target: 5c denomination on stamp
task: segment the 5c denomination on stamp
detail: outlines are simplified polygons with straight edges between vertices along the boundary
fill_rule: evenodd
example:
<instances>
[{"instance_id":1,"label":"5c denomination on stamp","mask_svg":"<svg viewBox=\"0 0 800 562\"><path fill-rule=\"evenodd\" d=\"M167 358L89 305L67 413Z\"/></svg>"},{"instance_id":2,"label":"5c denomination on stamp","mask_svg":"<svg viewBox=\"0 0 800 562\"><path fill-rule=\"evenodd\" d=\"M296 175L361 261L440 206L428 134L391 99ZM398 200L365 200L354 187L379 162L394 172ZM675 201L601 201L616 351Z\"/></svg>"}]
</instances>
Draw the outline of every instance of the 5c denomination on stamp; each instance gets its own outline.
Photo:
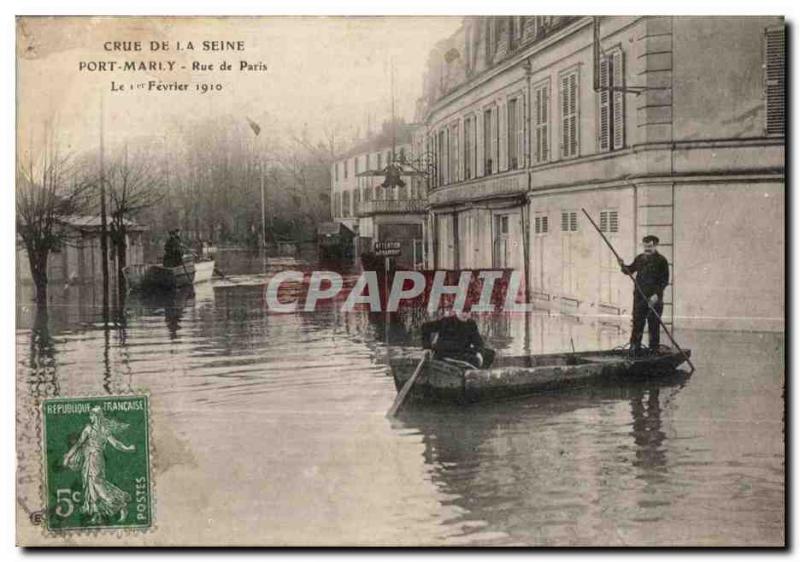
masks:
<instances>
[{"instance_id":1,"label":"5c denomination on stamp","mask_svg":"<svg viewBox=\"0 0 800 562\"><path fill-rule=\"evenodd\" d=\"M44 433L43 449L46 507L44 518L49 531L93 529L149 528L152 524L152 495L149 434L149 403L146 395L125 395L87 398L62 398L45 400L42 405Z\"/></svg>"}]
</instances>

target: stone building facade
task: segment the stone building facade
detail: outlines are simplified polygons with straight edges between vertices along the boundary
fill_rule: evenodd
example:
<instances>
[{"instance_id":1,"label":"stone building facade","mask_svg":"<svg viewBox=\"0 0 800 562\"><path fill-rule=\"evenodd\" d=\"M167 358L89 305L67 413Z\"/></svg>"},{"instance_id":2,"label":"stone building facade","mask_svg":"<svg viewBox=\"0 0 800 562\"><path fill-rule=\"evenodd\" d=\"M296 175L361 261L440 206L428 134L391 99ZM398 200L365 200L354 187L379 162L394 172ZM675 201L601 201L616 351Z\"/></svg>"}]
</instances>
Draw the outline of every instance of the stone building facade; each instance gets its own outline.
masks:
<instances>
[{"instance_id":1,"label":"stone building facade","mask_svg":"<svg viewBox=\"0 0 800 562\"><path fill-rule=\"evenodd\" d=\"M465 18L460 30L437 45L430 57L418 117L424 132L424 150L435 164L429 176L427 267L440 269L511 268L524 271L529 298L539 306L579 315L629 314L632 286L582 212L585 208L628 262L640 251L640 239L647 233L660 237L660 251L671 265L671 283L665 294L665 319L690 327L771 330L784 328L785 59L784 24L781 17L641 17L478 16Z\"/></svg>"}]
</instances>

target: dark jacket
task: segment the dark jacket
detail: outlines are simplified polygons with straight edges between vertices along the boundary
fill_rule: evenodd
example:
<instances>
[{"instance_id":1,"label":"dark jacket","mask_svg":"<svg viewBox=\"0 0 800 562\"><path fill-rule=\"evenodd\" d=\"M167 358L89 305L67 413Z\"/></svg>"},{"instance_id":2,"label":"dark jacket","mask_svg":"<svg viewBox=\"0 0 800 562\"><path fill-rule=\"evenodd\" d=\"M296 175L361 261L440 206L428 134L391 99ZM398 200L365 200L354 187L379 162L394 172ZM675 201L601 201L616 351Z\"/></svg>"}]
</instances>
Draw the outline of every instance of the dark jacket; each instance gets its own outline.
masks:
<instances>
[{"instance_id":1,"label":"dark jacket","mask_svg":"<svg viewBox=\"0 0 800 562\"><path fill-rule=\"evenodd\" d=\"M631 274L635 273L637 283L646 297L657 294L660 300L663 298L663 291L669 283L669 265L665 257L656 251L650 255L643 253L638 255L630 265L623 265L622 270L625 273ZM635 288L635 294L638 294Z\"/></svg>"},{"instance_id":2,"label":"dark jacket","mask_svg":"<svg viewBox=\"0 0 800 562\"><path fill-rule=\"evenodd\" d=\"M427 322L422 325L422 344L425 349L435 349L436 353L446 355L459 354L467 352L472 353L480 352L484 345L475 321L471 319L464 321L460 320L455 316L449 316L435 321ZM438 333L438 339L434 345L433 340L433 333Z\"/></svg>"},{"instance_id":3,"label":"dark jacket","mask_svg":"<svg viewBox=\"0 0 800 562\"><path fill-rule=\"evenodd\" d=\"M166 267L175 267L180 266L183 262L182 256L183 252L183 247L179 236L171 234L165 243L163 260L162 264Z\"/></svg>"}]
</instances>

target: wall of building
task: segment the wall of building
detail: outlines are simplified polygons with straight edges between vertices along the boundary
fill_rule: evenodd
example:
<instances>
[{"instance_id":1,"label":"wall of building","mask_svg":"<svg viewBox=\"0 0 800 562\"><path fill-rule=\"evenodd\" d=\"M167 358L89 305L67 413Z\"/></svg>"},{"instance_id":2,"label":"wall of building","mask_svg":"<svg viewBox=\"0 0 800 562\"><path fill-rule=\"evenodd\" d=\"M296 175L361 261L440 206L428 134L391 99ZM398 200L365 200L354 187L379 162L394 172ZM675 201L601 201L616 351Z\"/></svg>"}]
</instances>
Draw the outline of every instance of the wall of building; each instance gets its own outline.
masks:
<instances>
[{"instance_id":1,"label":"wall of building","mask_svg":"<svg viewBox=\"0 0 800 562\"><path fill-rule=\"evenodd\" d=\"M635 189L626 185L603 189L588 189L532 195L530 205L530 252L532 296L540 306L552 306L567 312L604 315L626 313L631 309L632 284L621 272L612 253L582 213L581 208L586 210L597 224L601 226L600 211L616 211L616 230L609 226L604 233L628 264L638 252L634 239ZM547 217L548 227L547 232L536 232L536 217ZM572 212L576 219L573 225ZM562 219L566 212L567 220Z\"/></svg>"},{"instance_id":2,"label":"wall of building","mask_svg":"<svg viewBox=\"0 0 800 562\"><path fill-rule=\"evenodd\" d=\"M783 17L689 17L672 17L673 87L675 113L673 126L675 140L730 139L765 136L764 63L764 32L768 27L783 26Z\"/></svg>"},{"instance_id":3,"label":"wall of building","mask_svg":"<svg viewBox=\"0 0 800 562\"><path fill-rule=\"evenodd\" d=\"M680 325L705 329L784 330L785 296L784 183L774 181L759 181L716 182L702 181L675 184L675 217L680 227L675 229L676 322Z\"/></svg>"}]
</instances>

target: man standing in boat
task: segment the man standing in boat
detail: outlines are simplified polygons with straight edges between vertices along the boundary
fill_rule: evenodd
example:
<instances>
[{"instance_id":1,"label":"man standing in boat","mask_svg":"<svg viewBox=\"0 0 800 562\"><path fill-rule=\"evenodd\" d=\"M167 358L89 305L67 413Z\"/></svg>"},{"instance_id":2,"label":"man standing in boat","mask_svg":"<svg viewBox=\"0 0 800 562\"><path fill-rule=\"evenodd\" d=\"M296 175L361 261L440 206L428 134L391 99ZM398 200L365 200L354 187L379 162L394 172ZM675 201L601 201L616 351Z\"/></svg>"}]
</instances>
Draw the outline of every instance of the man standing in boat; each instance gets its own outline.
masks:
<instances>
[{"instance_id":1,"label":"man standing in boat","mask_svg":"<svg viewBox=\"0 0 800 562\"><path fill-rule=\"evenodd\" d=\"M653 235L648 235L642 239L644 251L635 258L632 264L626 265L620 257L618 261L623 273L631 275L636 274L635 281L638 288L634 287L634 298L632 316L632 327L630 343L631 354L635 356L641 353L641 343L645 322L648 326L649 338L649 348L651 352L655 351L659 348L660 328L660 319L663 309L663 293L669 282L669 265L665 257L656 250L660 239Z\"/></svg>"},{"instance_id":2,"label":"man standing in boat","mask_svg":"<svg viewBox=\"0 0 800 562\"><path fill-rule=\"evenodd\" d=\"M424 349L433 349L435 359L450 359L467 363L477 368L488 368L493 361L495 353L492 349L486 347L480 334L475 320L470 317L470 313L462 311L455 312L451 309L445 311L445 315L438 320L427 322L422 325L422 345Z\"/></svg>"},{"instance_id":3,"label":"man standing in boat","mask_svg":"<svg viewBox=\"0 0 800 562\"><path fill-rule=\"evenodd\" d=\"M164 249L163 263L164 267L175 267L180 266L183 262L183 245L180 238L180 230L176 228L169 232L169 236L165 244Z\"/></svg>"}]
</instances>

